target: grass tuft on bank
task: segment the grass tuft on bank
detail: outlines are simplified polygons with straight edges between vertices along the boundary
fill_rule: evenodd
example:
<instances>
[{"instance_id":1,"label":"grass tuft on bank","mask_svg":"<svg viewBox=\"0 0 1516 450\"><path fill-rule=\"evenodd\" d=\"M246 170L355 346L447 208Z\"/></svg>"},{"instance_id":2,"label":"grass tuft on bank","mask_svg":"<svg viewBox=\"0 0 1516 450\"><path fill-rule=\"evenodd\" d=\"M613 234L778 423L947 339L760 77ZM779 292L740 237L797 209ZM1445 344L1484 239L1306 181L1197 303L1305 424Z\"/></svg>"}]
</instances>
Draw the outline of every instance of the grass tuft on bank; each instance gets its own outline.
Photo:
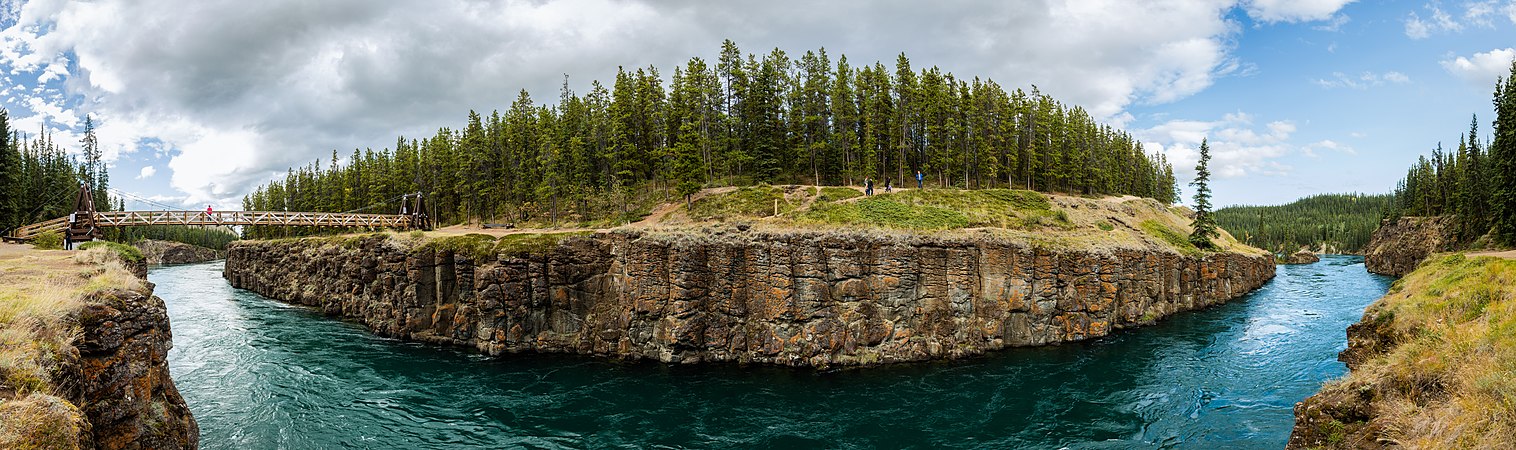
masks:
<instances>
[{"instance_id":1,"label":"grass tuft on bank","mask_svg":"<svg viewBox=\"0 0 1516 450\"><path fill-rule=\"evenodd\" d=\"M0 448L71 448L76 445L83 421L76 407L62 399L66 396L54 375L77 354L72 345L80 338L80 328L75 322L86 304L99 292L118 289L142 290L145 283L131 274L121 262L133 253L103 243L73 252L35 250L9 245L0 248Z\"/></svg>"},{"instance_id":2,"label":"grass tuft on bank","mask_svg":"<svg viewBox=\"0 0 1516 450\"><path fill-rule=\"evenodd\" d=\"M978 227L991 227L1011 229L1072 228L1067 213L1053 208L1044 195L1030 191L999 189L973 190L943 189L931 189L884 193L848 202L819 202L807 210L794 215L798 222L833 225L864 226L918 230L941 230Z\"/></svg>"},{"instance_id":3,"label":"grass tuft on bank","mask_svg":"<svg viewBox=\"0 0 1516 450\"><path fill-rule=\"evenodd\" d=\"M1376 439L1391 439L1409 448L1516 448L1516 261L1487 257L1470 258L1458 254L1431 259L1397 283L1397 287L1367 310L1364 322L1373 325L1380 340L1392 343L1388 352L1370 358L1343 379L1323 387L1323 395L1346 391L1360 397L1369 396L1375 416L1372 423L1332 420L1324 424L1343 436L1335 447L1347 448L1372 436L1355 437L1353 432L1380 434ZM1329 436L1333 430L1319 430Z\"/></svg>"},{"instance_id":4,"label":"grass tuft on bank","mask_svg":"<svg viewBox=\"0 0 1516 450\"><path fill-rule=\"evenodd\" d=\"M577 231L573 232L549 233L525 233L513 234L497 237L485 234L475 233L458 236L441 237L425 242L422 247L438 251L448 251L477 260L486 260L515 257L531 254L544 254L556 247L565 239L591 234L586 231Z\"/></svg>"}]
</instances>

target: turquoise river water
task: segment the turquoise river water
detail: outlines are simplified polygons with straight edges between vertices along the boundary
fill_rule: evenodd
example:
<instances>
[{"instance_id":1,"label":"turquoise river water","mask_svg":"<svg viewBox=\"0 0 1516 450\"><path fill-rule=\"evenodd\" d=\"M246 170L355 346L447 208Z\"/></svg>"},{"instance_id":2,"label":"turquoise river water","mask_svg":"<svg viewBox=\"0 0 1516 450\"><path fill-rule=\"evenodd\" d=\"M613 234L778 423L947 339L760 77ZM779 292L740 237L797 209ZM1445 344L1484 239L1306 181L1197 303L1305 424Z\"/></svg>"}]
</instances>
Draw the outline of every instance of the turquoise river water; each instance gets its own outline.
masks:
<instances>
[{"instance_id":1,"label":"turquoise river water","mask_svg":"<svg viewBox=\"0 0 1516 450\"><path fill-rule=\"evenodd\" d=\"M827 372L759 366L718 365L689 367L573 356L514 355L492 358L467 351L377 338L361 327L230 287L220 276L221 263L158 267L149 274L168 306L174 337L170 371L201 427L203 449L319 448L696 448L729 447L792 448L1282 448L1293 424L1292 406L1347 370L1334 357L1345 345L1345 327L1359 319L1364 307L1386 292L1391 279L1366 273L1360 258L1334 256L1312 265L1279 267L1277 279L1250 295L1218 307L1175 315L1158 324L1082 343L1002 351L970 360Z\"/></svg>"}]
</instances>

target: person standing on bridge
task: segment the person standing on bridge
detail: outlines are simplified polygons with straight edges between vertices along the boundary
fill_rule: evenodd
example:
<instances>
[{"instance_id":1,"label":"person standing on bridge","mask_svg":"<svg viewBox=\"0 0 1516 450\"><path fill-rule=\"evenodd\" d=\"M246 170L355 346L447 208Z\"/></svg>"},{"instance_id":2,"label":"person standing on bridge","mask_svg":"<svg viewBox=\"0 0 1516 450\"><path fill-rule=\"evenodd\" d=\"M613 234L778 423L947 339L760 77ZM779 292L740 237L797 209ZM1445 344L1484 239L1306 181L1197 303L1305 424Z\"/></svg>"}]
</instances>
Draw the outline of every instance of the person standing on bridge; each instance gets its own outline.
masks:
<instances>
[{"instance_id":1,"label":"person standing on bridge","mask_svg":"<svg viewBox=\"0 0 1516 450\"><path fill-rule=\"evenodd\" d=\"M208 205L206 209L206 212L208 216L213 213L213 210L211 205Z\"/></svg>"}]
</instances>

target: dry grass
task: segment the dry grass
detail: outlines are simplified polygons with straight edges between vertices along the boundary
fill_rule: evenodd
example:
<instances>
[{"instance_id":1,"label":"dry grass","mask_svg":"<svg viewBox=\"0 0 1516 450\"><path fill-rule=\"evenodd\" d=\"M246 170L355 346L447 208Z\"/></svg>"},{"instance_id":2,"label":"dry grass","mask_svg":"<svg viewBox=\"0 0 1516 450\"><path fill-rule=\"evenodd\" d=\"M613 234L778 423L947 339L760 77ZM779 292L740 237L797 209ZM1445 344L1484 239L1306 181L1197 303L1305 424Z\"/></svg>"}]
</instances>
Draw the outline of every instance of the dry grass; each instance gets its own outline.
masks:
<instances>
[{"instance_id":1,"label":"dry grass","mask_svg":"<svg viewBox=\"0 0 1516 450\"><path fill-rule=\"evenodd\" d=\"M1485 257L1467 258L1460 254L1431 260L1397 284L1398 288L1371 307L1370 314L1388 319L1395 335L1403 336L1404 341L1388 353L1365 363L1347 377L1346 382L1369 382L1378 392L1374 402L1377 416L1386 423L1391 439L1411 448L1516 448L1516 286L1516 261Z\"/></svg>"},{"instance_id":2,"label":"dry grass","mask_svg":"<svg viewBox=\"0 0 1516 450\"><path fill-rule=\"evenodd\" d=\"M33 393L26 396L11 400L0 402L0 448L20 450L41 449L78 449L85 421L79 409L63 399L50 395L38 393Z\"/></svg>"},{"instance_id":3,"label":"dry grass","mask_svg":"<svg viewBox=\"0 0 1516 450\"><path fill-rule=\"evenodd\" d=\"M78 409L59 398L54 375L62 364L74 357L73 343L81 336L74 318L85 305L85 296L98 291L114 289L143 290L146 286L121 265L118 252L108 247L75 252L34 250L17 245L0 245L0 411L0 448L68 448L77 445Z\"/></svg>"}]
</instances>

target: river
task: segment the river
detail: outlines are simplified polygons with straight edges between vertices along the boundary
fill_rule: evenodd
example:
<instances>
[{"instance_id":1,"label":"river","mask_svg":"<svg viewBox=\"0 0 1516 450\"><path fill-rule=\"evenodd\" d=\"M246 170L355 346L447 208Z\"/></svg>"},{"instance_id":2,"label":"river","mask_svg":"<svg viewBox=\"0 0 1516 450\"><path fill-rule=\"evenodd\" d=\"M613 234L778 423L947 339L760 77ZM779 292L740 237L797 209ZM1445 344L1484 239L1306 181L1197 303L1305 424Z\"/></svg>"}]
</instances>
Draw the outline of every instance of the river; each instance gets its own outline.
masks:
<instances>
[{"instance_id":1,"label":"river","mask_svg":"<svg viewBox=\"0 0 1516 450\"><path fill-rule=\"evenodd\" d=\"M711 447L824 448L1282 448L1293 424L1292 406L1347 370L1334 357L1345 345L1344 328L1360 318L1363 308L1387 291L1391 279L1365 272L1361 258L1330 255L1317 264L1279 267L1277 278L1248 296L1214 308L1175 315L1156 325L1081 343L1007 350L967 360L827 372L760 366L671 366L650 362L620 362L581 356L510 355L496 359L467 351L377 338L359 326L233 288L220 277L221 263L155 267L148 275L168 307L174 334L169 370L200 426L202 449L318 448L707 448Z\"/></svg>"}]
</instances>

